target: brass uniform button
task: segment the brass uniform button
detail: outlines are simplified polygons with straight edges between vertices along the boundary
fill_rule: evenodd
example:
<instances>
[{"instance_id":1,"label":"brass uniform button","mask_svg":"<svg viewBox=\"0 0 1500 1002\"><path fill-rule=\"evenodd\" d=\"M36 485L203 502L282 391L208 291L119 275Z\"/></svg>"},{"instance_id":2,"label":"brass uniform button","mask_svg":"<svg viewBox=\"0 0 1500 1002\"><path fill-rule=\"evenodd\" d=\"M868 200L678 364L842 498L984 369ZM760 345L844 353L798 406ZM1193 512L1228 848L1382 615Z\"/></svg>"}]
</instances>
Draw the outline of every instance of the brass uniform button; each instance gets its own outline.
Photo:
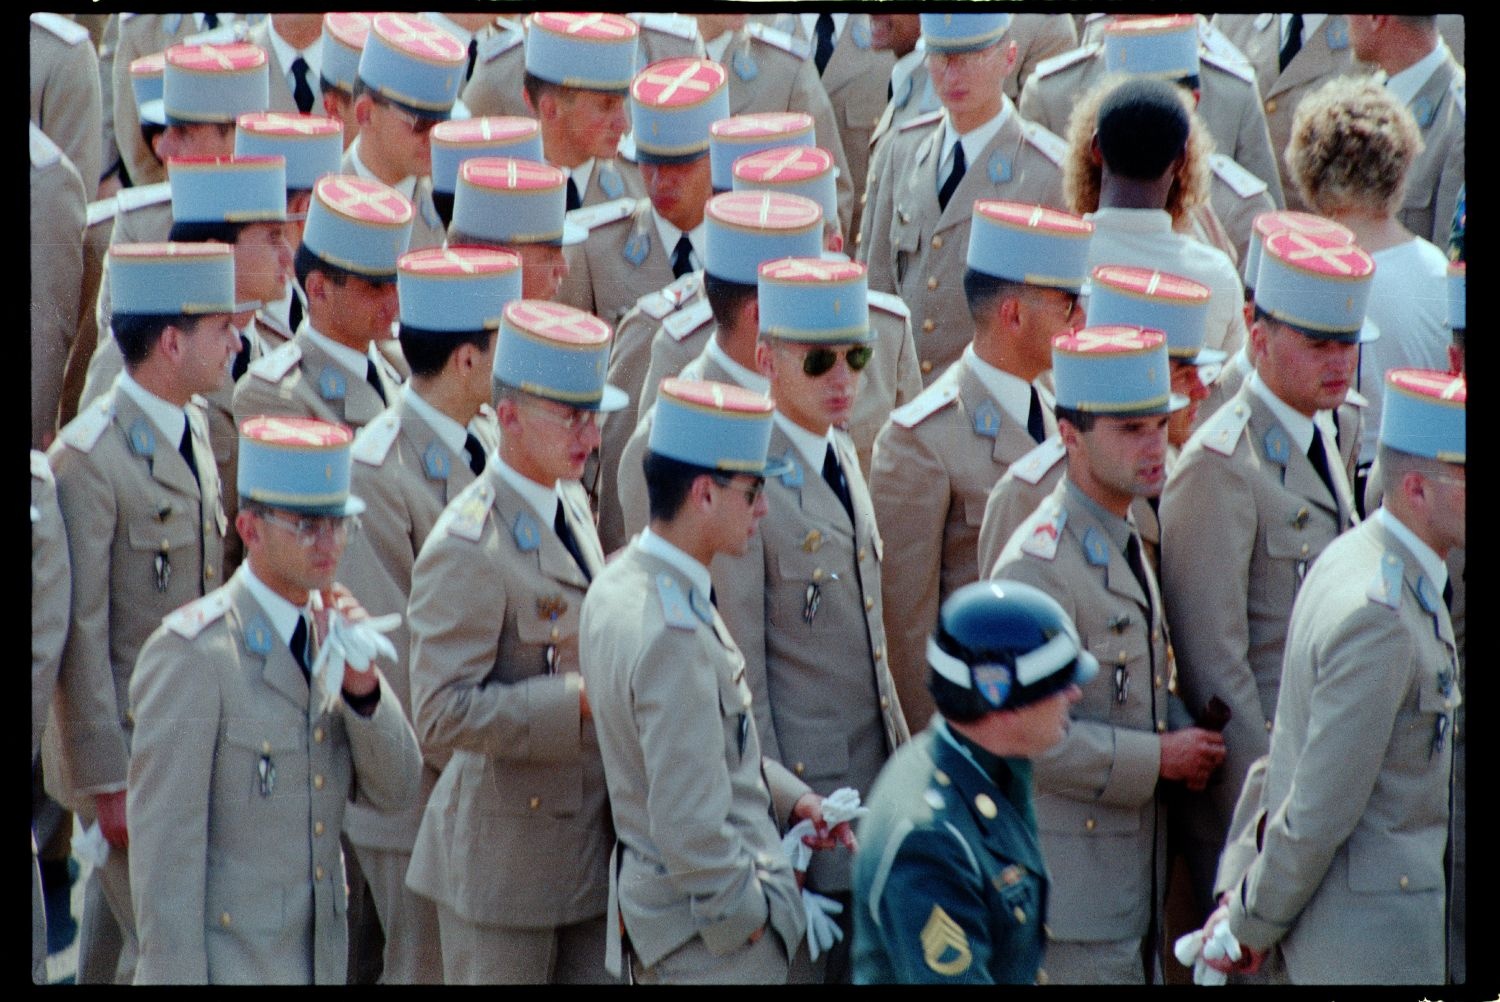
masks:
<instances>
[{"instance_id":1,"label":"brass uniform button","mask_svg":"<svg viewBox=\"0 0 1500 1002\"><path fill-rule=\"evenodd\" d=\"M1036 977L1036 984L1040 986L1044 986L1048 984L1048 977L1044 969L1039 968Z\"/></svg>"},{"instance_id":2,"label":"brass uniform button","mask_svg":"<svg viewBox=\"0 0 1500 1002\"><path fill-rule=\"evenodd\" d=\"M924 333L931 333L935 328L935 322L930 318L926 318L922 323L921 328Z\"/></svg>"},{"instance_id":3,"label":"brass uniform button","mask_svg":"<svg viewBox=\"0 0 1500 1002\"><path fill-rule=\"evenodd\" d=\"M1265 107L1265 113L1268 115L1274 114L1277 108L1277 102L1274 98L1267 100Z\"/></svg>"},{"instance_id":4,"label":"brass uniform button","mask_svg":"<svg viewBox=\"0 0 1500 1002\"><path fill-rule=\"evenodd\" d=\"M1027 920L1025 912L1019 905L1012 911L1018 924L1024 925Z\"/></svg>"},{"instance_id":5,"label":"brass uniform button","mask_svg":"<svg viewBox=\"0 0 1500 1002\"><path fill-rule=\"evenodd\" d=\"M873 651L874 660L879 661L883 659L883 646L877 646Z\"/></svg>"},{"instance_id":6,"label":"brass uniform button","mask_svg":"<svg viewBox=\"0 0 1500 1002\"><path fill-rule=\"evenodd\" d=\"M882 710L888 710L890 706L889 698L882 696L880 699L880 706Z\"/></svg>"},{"instance_id":7,"label":"brass uniform button","mask_svg":"<svg viewBox=\"0 0 1500 1002\"><path fill-rule=\"evenodd\" d=\"M800 776L805 773L805 764L802 762L797 762L794 767L794 771L796 775Z\"/></svg>"},{"instance_id":8,"label":"brass uniform button","mask_svg":"<svg viewBox=\"0 0 1500 1002\"><path fill-rule=\"evenodd\" d=\"M214 571L212 565L205 565L204 574L206 579L212 579L214 576Z\"/></svg>"},{"instance_id":9,"label":"brass uniform button","mask_svg":"<svg viewBox=\"0 0 1500 1002\"><path fill-rule=\"evenodd\" d=\"M992 819L996 817L998 813L998 809L995 803L987 794L980 793L975 796L975 805L981 815L988 819Z\"/></svg>"},{"instance_id":10,"label":"brass uniform button","mask_svg":"<svg viewBox=\"0 0 1500 1002\"><path fill-rule=\"evenodd\" d=\"M1265 729L1267 733L1271 732L1273 728L1273 721L1269 720L1265 720Z\"/></svg>"},{"instance_id":11,"label":"brass uniform button","mask_svg":"<svg viewBox=\"0 0 1500 1002\"><path fill-rule=\"evenodd\" d=\"M271 747L268 741L263 741L261 748L263 754L270 755Z\"/></svg>"},{"instance_id":12,"label":"brass uniform button","mask_svg":"<svg viewBox=\"0 0 1500 1002\"><path fill-rule=\"evenodd\" d=\"M857 560L862 563L866 560L868 553L867 548L861 547L857 552Z\"/></svg>"},{"instance_id":13,"label":"brass uniform button","mask_svg":"<svg viewBox=\"0 0 1500 1002\"><path fill-rule=\"evenodd\" d=\"M317 727L314 731L313 736L315 743L322 743L325 738L325 733L322 727Z\"/></svg>"},{"instance_id":14,"label":"brass uniform button","mask_svg":"<svg viewBox=\"0 0 1500 1002\"><path fill-rule=\"evenodd\" d=\"M125 719L128 725L133 726L134 722L133 711L128 709L125 713Z\"/></svg>"},{"instance_id":15,"label":"brass uniform button","mask_svg":"<svg viewBox=\"0 0 1500 1002\"><path fill-rule=\"evenodd\" d=\"M874 598L868 595L865 599L865 609L869 611L873 610L874 602Z\"/></svg>"},{"instance_id":16,"label":"brass uniform button","mask_svg":"<svg viewBox=\"0 0 1500 1002\"><path fill-rule=\"evenodd\" d=\"M933 368L933 363L929 360L922 360L919 367L922 374L927 374L931 372Z\"/></svg>"},{"instance_id":17,"label":"brass uniform button","mask_svg":"<svg viewBox=\"0 0 1500 1002\"><path fill-rule=\"evenodd\" d=\"M1162 677L1158 676L1155 679L1155 687L1159 689L1163 687L1163 681Z\"/></svg>"},{"instance_id":18,"label":"brass uniform button","mask_svg":"<svg viewBox=\"0 0 1500 1002\"><path fill-rule=\"evenodd\" d=\"M1308 555L1310 551L1310 545L1306 543L1301 545L1300 552L1302 556Z\"/></svg>"},{"instance_id":19,"label":"brass uniform button","mask_svg":"<svg viewBox=\"0 0 1500 1002\"><path fill-rule=\"evenodd\" d=\"M315 880L320 881L324 879L325 875L325 869L320 865L315 868Z\"/></svg>"},{"instance_id":20,"label":"brass uniform button","mask_svg":"<svg viewBox=\"0 0 1500 1002\"><path fill-rule=\"evenodd\" d=\"M1398 882L1399 885L1402 890L1406 890L1409 885L1409 877L1406 875L1402 875Z\"/></svg>"},{"instance_id":21,"label":"brass uniform button","mask_svg":"<svg viewBox=\"0 0 1500 1002\"><path fill-rule=\"evenodd\" d=\"M1158 733L1165 733L1167 730L1167 723L1163 720L1156 721L1156 729Z\"/></svg>"},{"instance_id":22,"label":"brass uniform button","mask_svg":"<svg viewBox=\"0 0 1500 1002\"><path fill-rule=\"evenodd\" d=\"M231 926L232 922L232 917L227 911L220 914L219 919L220 926L227 928Z\"/></svg>"},{"instance_id":23,"label":"brass uniform button","mask_svg":"<svg viewBox=\"0 0 1500 1002\"><path fill-rule=\"evenodd\" d=\"M559 629L555 626L553 626L550 633L550 639L554 641L559 640L560 634Z\"/></svg>"},{"instance_id":24,"label":"brass uniform button","mask_svg":"<svg viewBox=\"0 0 1500 1002\"><path fill-rule=\"evenodd\" d=\"M941 770L935 770L933 775L936 782L942 786L948 786L951 781L947 774Z\"/></svg>"},{"instance_id":25,"label":"brass uniform button","mask_svg":"<svg viewBox=\"0 0 1500 1002\"><path fill-rule=\"evenodd\" d=\"M1085 819L1085 829L1092 832L1096 826L1096 821L1092 818Z\"/></svg>"},{"instance_id":26,"label":"brass uniform button","mask_svg":"<svg viewBox=\"0 0 1500 1002\"><path fill-rule=\"evenodd\" d=\"M930 276L927 282L927 287L930 291L935 290L939 287L939 282L937 276Z\"/></svg>"},{"instance_id":27,"label":"brass uniform button","mask_svg":"<svg viewBox=\"0 0 1500 1002\"><path fill-rule=\"evenodd\" d=\"M541 802L540 798L537 796L533 796L528 800L528 805L531 810L535 810L539 809Z\"/></svg>"},{"instance_id":28,"label":"brass uniform button","mask_svg":"<svg viewBox=\"0 0 1500 1002\"><path fill-rule=\"evenodd\" d=\"M315 790L322 790L325 784L325 780L323 774L316 774L313 779L313 785Z\"/></svg>"},{"instance_id":29,"label":"brass uniform button","mask_svg":"<svg viewBox=\"0 0 1500 1002\"><path fill-rule=\"evenodd\" d=\"M314 823L313 831L315 836L319 837L323 835L325 830L324 822L318 821Z\"/></svg>"},{"instance_id":30,"label":"brass uniform button","mask_svg":"<svg viewBox=\"0 0 1500 1002\"><path fill-rule=\"evenodd\" d=\"M821 581L824 575L824 571L820 568L815 568L812 575L813 582Z\"/></svg>"},{"instance_id":31,"label":"brass uniform button","mask_svg":"<svg viewBox=\"0 0 1500 1002\"><path fill-rule=\"evenodd\" d=\"M931 240L931 245L933 249L940 249L943 245L943 238L939 235L934 235Z\"/></svg>"}]
</instances>

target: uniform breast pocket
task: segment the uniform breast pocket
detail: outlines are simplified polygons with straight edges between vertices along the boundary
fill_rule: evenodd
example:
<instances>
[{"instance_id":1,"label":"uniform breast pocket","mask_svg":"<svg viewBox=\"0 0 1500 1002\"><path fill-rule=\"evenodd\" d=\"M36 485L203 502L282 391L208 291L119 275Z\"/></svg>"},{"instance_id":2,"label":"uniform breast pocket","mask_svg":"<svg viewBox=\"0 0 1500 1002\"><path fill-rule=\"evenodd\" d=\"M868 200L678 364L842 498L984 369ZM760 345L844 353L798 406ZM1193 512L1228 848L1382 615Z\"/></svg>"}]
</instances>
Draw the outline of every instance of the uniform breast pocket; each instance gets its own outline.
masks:
<instances>
[{"instance_id":1,"label":"uniform breast pocket","mask_svg":"<svg viewBox=\"0 0 1500 1002\"><path fill-rule=\"evenodd\" d=\"M1001 928L1017 928L1035 924L1041 921L1041 895L1040 884L1036 877L1023 867L1014 864L1007 866L991 879L996 892L996 925Z\"/></svg>"},{"instance_id":2,"label":"uniform breast pocket","mask_svg":"<svg viewBox=\"0 0 1500 1002\"><path fill-rule=\"evenodd\" d=\"M908 270L914 261L920 247L920 228L917 220L913 218L910 210L898 203L891 227L892 254L894 258L898 285L904 282Z\"/></svg>"},{"instance_id":3,"label":"uniform breast pocket","mask_svg":"<svg viewBox=\"0 0 1500 1002\"><path fill-rule=\"evenodd\" d=\"M1152 729L1155 724L1152 715L1153 683L1151 658L1143 635L1142 614L1136 609L1129 611L1115 611L1108 621L1121 627L1120 632L1092 641L1086 646L1099 662L1099 673L1086 688L1084 700L1073 715L1103 720L1118 726Z\"/></svg>"},{"instance_id":4,"label":"uniform breast pocket","mask_svg":"<svg viewBox=\"0 0 1500 1002\"><path fill-rule=\"evenodd\" d=\"M535 610L523 608L518 611L517 634L526 648L519 664L513 664L507 673L514 678L579 671L577 638L578 616L577 604L572 598L559 595L538 596Z\"/></svg>"},{"instance_id":5,"label":"uniform breast pocket","mask_svg":"<svg viewBox=\"0 0 1500 1002\"><path fill-rule=\"evenodd\" d=\"M1271 571L1277 578L1268 594L1276 594L1278 582L1290 597L1295 596L1313 561L1336 533L1332 518L1324 511L1306 505L1284 514L1284 518L1272 523L1265 535L1265 550L1275 569Z\"/></svg>"},{"instance_id":6,"label":"uniform breast pocket","mask_svg":"<svg viewBox=\"0 0 1500 1002\"><path fill-rule=\"evenodd\" d=\"M253 809L258 805L270 806L280 798L308 795L308 762L305 735L293 722L230 719L226 725L216 768L216 795L228 794L231 802L246 803Z\"/></svg>"},{"instance_id":7,"label":"uniform breast pocket","mask_svg":"<svg viewBox=\"0 0 1500 1002\"><path fill-rule=\"evenodd\" d=\"M180 574L192 592L196 592L197 564L201 538L195 516L179 505L165 503L156 513L135 516L128 525L127 536L130 549L145 568L140 580L131 582L131 590L141 589L141 594L164 593L171 587L174 574Z\"/></svg>"},{"instance_id":8,"label":"uniform breast pocket","mask_svg":"<svg viewBox=\"0 0 1500 1002\"><path fill-rule=\"evenodd\" d=\"M582 773L578 762L530 762L506 759L492 759L486 764L495 811L501 815L571 817L577 814L582 800Z\"/></svg>"}]
</instances>

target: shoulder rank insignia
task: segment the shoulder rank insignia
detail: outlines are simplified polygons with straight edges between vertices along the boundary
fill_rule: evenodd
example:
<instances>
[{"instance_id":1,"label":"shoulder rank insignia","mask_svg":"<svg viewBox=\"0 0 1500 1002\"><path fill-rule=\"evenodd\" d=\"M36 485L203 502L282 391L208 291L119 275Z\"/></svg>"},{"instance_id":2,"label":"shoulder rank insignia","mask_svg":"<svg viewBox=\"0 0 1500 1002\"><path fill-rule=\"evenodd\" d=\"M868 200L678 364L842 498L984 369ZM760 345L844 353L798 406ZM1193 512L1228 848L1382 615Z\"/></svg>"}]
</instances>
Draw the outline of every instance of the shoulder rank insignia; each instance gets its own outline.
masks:
<instances>
[{"instance_id":1,"label":"shoulder rank insignia","mask_svg":"<svg viewBox=\"0 0 1500 1002\"><path fill-rule=\"evenodd\" d=\"M1200 44L1199 52L1200 63L1213 67L1252 85L1256 82L1255 72L1247 63L1229 57L1224 53Z\"/></svg>"},{"instance_id":2,"label":"shoulder rank insignia","mask_svg":"<svg viewBox=\"0 0 1500 1002\"><path fill-rule=\"evenodd\" d=\"M186 639L193 639L209 624L221 618L229 607L229 597L225 589L219 589L201 598L184 605L167 616L163 622L168 629Z\"/></svg>"},{"instance_id":3,"label":"shoulder rank insignia","mask_svg":"<svg viewBox=\"0 0 1500 1002\"><path fill-rule=\"evenodd\" d=\"M427 447L423 454L423 464L425 472L429 479L438 480L447 480L451 469L451 457L447 448L435 439Z\"/></svg>"},{"instance_id":4,"label":"shoulder rank insignia","mask_svg":"<svg viewBox=\"0 0 1500 1002\"><path fill-rule=\"evenodd\" d=\"M799 488L803 486L804 480L803 468L796 458L795 448L789 448L781 458L789 467L780 475L781 485L791 488Z\"/></svg>"},{"instance_id":5,"label":"shoulder rank insignia","mask_svg":"<svg viewBox=\"0 0 1500 1002\"><path fill-rule=\"evenodd\" d=\"M1344 403L1356 407L1363 408L1369 406L1369 400L1355 389L1351 388L1347 391Z\"/></svg>"},{"instance_id":6,"label":"shoulder rank insignia","mask_svg":"<svg viewBox=\"0 0 1500 1002\"><path fill-rule=\"evenodd\" d=\"M110 423L113 415L110 399L106 397L99 400L77 415L62 431L59 436L66 445L86 454L92 450Z\"/></svg>"},{"instance_id":7,"label":"shoulder rank insignia","mask_svg":"<svg viewBox=\"0 0 1500 1002\"><path fill-rule=\"evenodd\" d=\"M524 507L517 516L512 525L512 534L517 545L521 552L529 552L538 548L540 544L540 531L537 521Z\"/></svg>"},{"instance_id":8,"label":"shoulder rank insignia","mask_svg":"<svg viewBox=\"0 0 1500 1002\"><path fill-rule=\"evenodd\" d=\"M1057 166L1062 166L1066 158L1068 146L1066 141L1037 123L1026 121L1023 125L1023 133L1027 141Z\"/></svg>"},{"instance_id":9,"label":"shoulder rank insignia","mask_svg":"<svg viewBox=\"0 0 1500 1002\"><path fill-rule=\"evenodd\" d=\"M1394 609L1399 608L1401 587L1404 570L1404 561L1393 552L1388 551L1382 555L1378 574L1369 584L1366 594L1369 599Z\"/></svg>"},{"instance_id":10,"label":"shoulder rank insignia","mask_svg":"<svg viewBox=\"0 0 1500 1002\"><path fill-rule=\"evenodd\" d=\"M1001 413L992 400L987 398L973 411L973 427L976 434L990 438L996 438L1001 422Z\"/></svg>"},{"instance_id":11,"label":"shoulder rank insignia","mask_svg":"<svg viewBox=\"0 0 1500 1002\"><path fill-rule=\"evenodd\" d=\"M32 450L29 459L30 476L44 482L52 482L54 478L49 464L44 453L37 450Z\"/></svg>"},{"instance_id":12,"label":"shoulder rank insignia","mask_svg":"<svg viewBox=\"0 0 1500 1002\"><path fill-rule=\"evenodd\" d=\"M86 227L91 228L113 218L118 208L117 198L111 197L88 203L86 210Z\"/></svg>"},{"instance_id":13,"label":"shoulder rank insignia","mask_svg":"<svg viewBox=\"0 0 1500 1002\"><path fill-rule=\"evenodd\" d=\"M872 41L869 22L863 18L855 17L849 27L850 38L859 49L869 49Z\"/></svg>"},{"instance_id":14,"label":"shoulder rank insignia","mask_svg":"<svg viewBox=\"0 0 1500 1002\"><path fill-rule=\"evenodd\" d=\"M694 301L692 304L673 313L662 320L662 327L674 341L681 342L713 318L712 307L706 297Z\"/></svg>"},{"instance_id":15,"label":"shoulder rank insignia","mask_svg":"<svg viewBox=\"0 0 1500 1002\"><path fill-rule=\"evenodd\" d=\"M1436 103L1430 98L1425 95L1420 95L1412 101L1409 107L1413 117L1421 128L1425 129L1430 126L1435 116L1436 108Z\"/></svg>"},{"instance_id":16,"label":"shoulder rank insignia","mask_svg":"<svg viewBox=\"0 0 1500 1002\"><path fill-rule=\"evenodd\" d=\"M609 199L614 199L620 197L624 190L624 183L618 171L611 165L606 165L600 169L598 179L600 188Z\"/></svg>"},{"instance_id":17,"label":"shoulder rank insignia","mask_svg":"<svg viewBox=\"0 0 1500 1002\"><path fill-rule=\"evenodd\" d=\"M263 613L257 611L246 625L244 636L244 644L247 650L263 657L268 655L273 648L276 636L268 620Z\"/></svg>"},{"instance_id":18,"label":"shoulder rank insignia","mask_svg":"<svg viewBox=\"0 0 1500 1002\"><path fill-rule=\"evenodd\" d=\"M351 459L370 466L378 466L383 463L400 430L400 418L398 409L393 408L384 412L371 422L356 432L355 439L351 449Z\"/></svg>"},{"instance_id":19,"label":"shoulder rank insignia","mask_svg":"<svg viewBox=\"0 0 1500 1002\"><path fill-rule=\"evenodd\" d=\"M1205 424L1203 444L1206 449L1225 456L1233 455L1242 432L1250 419L1250 407L1241 400L1230 405L1223 407Z\"/></svg>"},{"instance_id":20,"label":"shoulder rank insignia","mask_svg":"<svg viewBox=\"0 0 1500 1002\"><path fill-rule=\"evenodd\" d=\"M749 37L773 46L804 60L809 57L810 49L810 42L797 38L786 31L757 22L752 21L746 25L745 30Z\"/></svg>"},{"instance_id":21,"label":"shoulder rank insignia","mask_svg":"<svg viewBox=\"0 0 1500 1002\"><path fill-rule=\"evenodd\" d=\"M944 977L954 977L966 971L972 962L972 954L964 931L940 906L935 904L920 934L924 960L933 972Z\"/></svg>"},{"instance_id":22,"label":"shoulder rank insignia","mask_svg":"<svg viewBox=\"0 0 1500 1002\"><path fill-rule=\"evenodd\" d=\"M1325 37L1329 50L1338 51L1348 47L1348 35L1347 24L1342 16L1328 16Z\"/></svg>"},{"instance_id":23,"label":"shoulder rank insignia","mask_svg":"<svg viewBox=\"0 0 1500 1002\"><path fill-rule=\"evenodd\" d=\"M510 50L523 43L524 37L522 32L511 28L493 34L482 40L478 52L478 60L487 63L501 54Z\"/></svg>"},{"instance_id":24,"label":"shoulder rank insignia","mask_svg":"<svg viewBox=\"0 0 1500 1002\"><path fill-rule=\"evenodd\" d=\"M253 362L249 365L248 372L268 382L279 382L301 359L301 346L295 340L289 341Z\"/></svg>"},{"instance_id":25,"label":"shoulder rank insignia","mask_svg":"<svg viewBox=\"0 0 1500 1002\"><path fill-rule=\"evenodd\" d=\"M662 572L656 575L657 592L662 605L664 620L667 625L674 628L691 631L696 629L698 620L691 608L687 597L680 583L670 573Z\"/></svg>"},{"instance_id":26,"label":"shoulder rank insignia","mask_svg":"<svg viewBox=\"0 0 1500 1002\"><path fill-rule=\"evenodd\" d=\"M875 290L868 290L866 295L868 307L882 310L905 319L910 317L910 309L900 297L894 294Z\"/></svg>"},{"instance_id":27,"label":"shoulder rank insignia","mask_svg":"<svg viewBox=\"0 0 1500 1002\"><path fill-rule=\"evenodd\" d=\"M155 432L149 420L142 416L132 423L128 431L128 438L132 451L139 456L149 458L154 454L156 441Z\"/></svg>"},{"instance_id":28,"label":"shoulder rank insignia","mask_svg":"<svg viewBox=\"0 0 1500 1002\"><path fill-rule=\"evenodd\" d=\"M1091 526L1086 532L1082 542L1086 558L1091 565L1107 567L1110 562L1110 548L1107 538L1097 527Z\"/></svg>"},{"instance_id":29,"label":"shoulder rank insignia","mask_svg":"<svg viewBox=\"0 0 1500 1002\"><path fill-rule=\"evenodd\" d=\"M747 48L742 47L737 49L732 58L731 64L737 76L747 82L754 80L759 74L758 64Z\"/></svg>"},{"instance_id":30,"label":"shoulder rank insignia","mask_svg":"<svg viewBox=\"0 0 1500 1002\"><path fill-rule=\"evenodd\" d=\"M649 234L643 231L637 230L630 235L623 247L622 256L634 266L640 266L648 256L651 244Z\"/></svg>"},{"instance_id":31,"label":"shoulder rank insignia","mask_svg":"<svg viewBox=\"0 0 1500 1002\"><path fill-rule=\"evenodd\" d=\"M486 518L494 498L494 489L487 480L480 479L459 495L451 512L446 513L448 534L476 543L481 538Z\"/></svg>"},{"instance_id":32,"label":"shoulder rank insignia","mask_svg":"<svg viewBox=\"0 0 1500 1002\"><path fill-rule=\"evenodd\" d=\"M904 122L898 127L898 131L904 132L925 126L932 125L941 120L943 113L943 109L939 108L933 111L913 117Z\"/></svg>"},{"instance_id":33,"label":"shoulder rank insignia","mask_svg":"<svg viewBox=\"0 0 1500 1002\"><path fill-rule=\"evenodd\" d=\"M1239 197L1243 199L1255 196L1267 190L1267 183L1246 169L1231 158L1223 154L1217 153L1210 156L1210 164L1215 175L1222 181Z\"/></svg>"},{"instance_id":34,"label":"shoulder rank insignia","mask_svg":"<svg viewBox=\"0 0 1500 1002\"><path fill-rule=\"evenodd\" d=\"M1055 559L1061 534L1066 523L1066 511L1059 505L1050 516L1036 523L1021 548L1022 553L1041 559L1050 561Z\"/></svg>"},{"instance_id":35,"label":"shoulder rank insignia","mask_svg":"<svg viewBox=\"0 0 1500 1002\"><path fill-rule=\"evenodd\" d=\"M1290 441L1285 431L1278 425L1274 425L1267 432L1263 440L1263 446L1266 457L1273 462L1284 466L1289 461L1290 453Z\"/></svg>"},{"instance_id":36,"label":"shoulder rank insignia","mask_svg":"<svg viewBox=\"0 0 1500 1002\"><path fill-rule=\"evenodd\" d=\"M1040 78L1093 57L1100 49L1102 43L1096 42L1076 48L1044 60L1038 63L1033 71L1033 75Z\"/></svg>"},{"instance_id":37,"label":"shoulder rank insignia","mask_svg":"<svg viewBox=\"0 0 1500 1002\"><path fill-rule=\"evenodd\" d=\"M955 383L950 380L940 380L935 382L911 401L892 411L890 417L893 423L903 428L913 428L957 399L959 391Z\"/></svg>"},{"instance_id":38,"label":"shoulder rank insignia","mask_svg":"<svg viewBox=\"0 0 1500 1002\"><path fill-rule=\"evenodd\" d=\"M1032 449L1009 468L1018 479L1034 486L1059 462L1065 458L1066 450L1060 436L1054 434Z\"/></svg>"},{"instance_id":39,"label":"shoulder rank insignia","mask_svg":"<svg viewBox=\"0 0 1500 1002\"><path fill-rule=\"evenodd\" d=\"M169 202L171 193L169 182L160 182L153 184L128 188L120 190L116 196L119 212L124 213L160 203Z\"/></svg>"},{"instance_id":40,"label":"shoulder rank insignia","mask_svg":"<svg viewBox=\"0 0 1500 1002\"><path fill-rule=\"evenodd\" d=\"M88 30L83 26L59 14L51 13L32 13L30 18L32 22L52 33L70 46L75 46L89 37Z\"/></svg>"},{"instance_id":41,"label":"shoulder rank insignia","mask_svg":"<svg viewBox=\"0 0 1500 1002\"><path fill-rule=\"evenodd\" d=\"M994 184L1003 184L1009 182L1012 176L1011 161L1002 151L996 151L991 157L987 166L989 180Z\"/></svg>"},{"instance_id":42,"label":"shoulder rank insignia","mask_svg":"<svg viewBox=\"0 0 1500 1002\"><path fill-rule=\"evenodd\" d=\"M333 365L329 365L320 372L317 381L318 394L325 400L341 400L345 398L347 393L347 378L341 369Z\"/></svg>"}]
</instances>

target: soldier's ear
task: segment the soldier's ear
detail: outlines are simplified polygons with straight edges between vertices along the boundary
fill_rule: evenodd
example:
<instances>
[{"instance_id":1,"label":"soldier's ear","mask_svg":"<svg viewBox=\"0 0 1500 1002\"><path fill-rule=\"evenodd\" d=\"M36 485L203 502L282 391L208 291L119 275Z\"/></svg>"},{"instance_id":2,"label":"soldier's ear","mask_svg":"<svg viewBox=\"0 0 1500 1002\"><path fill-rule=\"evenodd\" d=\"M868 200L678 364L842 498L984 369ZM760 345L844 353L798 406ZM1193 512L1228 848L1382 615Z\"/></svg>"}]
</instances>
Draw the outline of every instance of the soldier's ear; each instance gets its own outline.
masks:
<instances>
[{"instance_id":1,"label":"soldier's ear","mask_svg":"<svg viewBox=\"0 0 1500 1002\"><path fill-rule=\"evenodd\" d=\"M763 338L758 338L755 350L755 358L757 369L769 379L774 375L774 351L770 342Z\"/></svg>"}]
</instances>

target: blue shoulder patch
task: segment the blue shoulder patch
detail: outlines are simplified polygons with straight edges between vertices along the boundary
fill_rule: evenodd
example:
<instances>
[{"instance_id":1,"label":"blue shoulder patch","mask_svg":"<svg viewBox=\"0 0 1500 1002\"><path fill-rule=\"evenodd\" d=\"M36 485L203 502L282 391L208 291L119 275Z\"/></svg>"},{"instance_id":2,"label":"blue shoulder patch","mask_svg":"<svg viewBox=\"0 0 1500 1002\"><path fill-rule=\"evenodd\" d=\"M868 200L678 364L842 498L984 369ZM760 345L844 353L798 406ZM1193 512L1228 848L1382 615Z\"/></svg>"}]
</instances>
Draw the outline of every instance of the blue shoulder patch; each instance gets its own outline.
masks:
<instances>
[{"instance_id":1,"label":"blue shoulder patch","mask_svg":"<svg viewBox=\"0 0 1500 1002\"><path fill-rule=\"evenodd\" d=\"M155 432L149 420L143 417L133 422L128 432L128 439L133 452L140 456L148 458L154 454L155 446Z\"/></svg>"},{"instance_id":2,"label":"blue shoulder patch","mask_svg":"<svg viewBox=\"0 0 1500 1002\"><path fill-rule=\"evenodd\" d=\"M1087 531L1083 539L1083 545L1086 558L1092 566L1107 566L1110 562L1110 547L1106 536L1096 527L1091 526Z\"/></svg>"},{"instance_id":3,"label":"blue shoulder patch","mask_svg":"<svg viewBox=\"0 0 1500 1002\"><path fill-rule=\"evenodd\" d=\"M536 549L540 543L540 529L536 520L527 510L523 509L516 518L512 527L512 533L518 547L523 552L529 552Z\"/></svg>"},{"instance_id":4,"label":"blue shoulder patch","mask_svg":"<svg viewBox=\"0 0 1500 1002\"><path fill-rule=\"evenodd\" d=\"M1000 412L992 400L987 398L973 411L973 427L976 434L990 438L996 438L1002 420Z\"/></svg>"},{"instance_id":5,"label":"blue shoulder patch","mask_svg":"<svg viewBox=\"0 0 1500 1002\"><path fill-rule=\"evenodd\" d=\"M1267 458L1274 462L1284 466L1289 461L1290 453L1290 441L1286 433L1278 424L1267 431L1263 443L1264 451Z\"/></svg>"},{"instance_id":6,"label":"blue shoulder patch","mask_svg":"<svg viewBox=\"0 0 1500 1002\"><path fill-rule=\"evenodd\" d=\"M347 376L336 366L331 365L324 368L320 373L317 381L318 391L323 400L341 400L345 398L347 393Z\"/></svg>"},{"instance_id":7,"label":"blue shoulder patch","mask_svg":"<svg viewBox=\"0 0 1500 1002\"><path fill-rule=\"evenodd\" d=\"M1368 585L1366 594L1369 599L1394 609L1399 608L1401 587L1404 570L1404 561L1395 553L1388 550L1382 557L1378 574Z\"/></svg>"},{"instance_id":8,"label":"blue shoulder patch","mask_svg":"<svg viewBox=\"0 0 1500 1002\"><path fill-rule=\"evenodd\" d=\"M669 627L691 631L696 629L698 621L689 604L688 599L677 579L670 574L663 572L656 575L657 592L662 605L664 620Z\"/></svg>"}]
</instances>

